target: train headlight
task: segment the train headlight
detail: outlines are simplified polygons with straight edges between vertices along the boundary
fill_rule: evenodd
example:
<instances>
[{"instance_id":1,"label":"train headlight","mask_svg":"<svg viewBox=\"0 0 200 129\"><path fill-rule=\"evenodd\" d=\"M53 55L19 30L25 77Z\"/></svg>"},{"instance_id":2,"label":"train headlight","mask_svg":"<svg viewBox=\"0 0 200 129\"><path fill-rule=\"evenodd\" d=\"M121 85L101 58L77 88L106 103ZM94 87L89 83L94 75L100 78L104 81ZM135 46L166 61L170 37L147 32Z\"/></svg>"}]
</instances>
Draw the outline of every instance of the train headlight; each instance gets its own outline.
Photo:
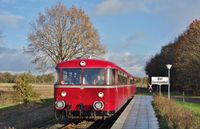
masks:
<instances>
[{"instance_id":1,"label":"train headlight","mask_svg":"<svg viewBox=\"0 0 200 129\"><path fill-rule=\"evenodd\" d=\"M65 106L65 102L63 101L56 101L55 104L56 109L63 109Z\"/></svg>"},{"instance_id":2,"label":"train headlight","mask_svg":"<svg viewBox=\"0 0 200 129\"><path fill-rule=\"evenodd\" d=\"M86 62L85 61L81 61L80 64L80 66L84 67L85 65L86 67Z\"/></svg>"},{"instance_id":3,"label":"train headlight","mask_svg":"<svg viewBox=\"0 0 200 129\"><path fill-rule=\"evenodd\" d=\"M102 110L104 107L104 103L101 101L95 101L93 104L94 109L98 110Z\"/></svg>"},{"instance_id":4,"label":"train headlight","mask_svg":"<svg viewBox=\"0 0 200 129\"><path fill-rule=\"evenodd\" d=\"M64 91L62 91L61 94L62 97L64 97L68 94Z\"/></svg>"},{"instance_id":5,"label":"train headlight","mask_svg":"<svg viewBox=\"0 0 200 129\"><path fill-rule=\"evenodd\" d=\"M64 81L61 81L61 85L65 84L64 83Z\"/></svg>"},{"instance_id":6,"label":"train headlight","mask_svg":"<svg viewBox=\"0 0 200 129\"><path fill-rule=\"evenodd\" d=\"M98 95L98 97L103 98L104 94L103 92L99 92Z\"/></svg>"}]
</instances>

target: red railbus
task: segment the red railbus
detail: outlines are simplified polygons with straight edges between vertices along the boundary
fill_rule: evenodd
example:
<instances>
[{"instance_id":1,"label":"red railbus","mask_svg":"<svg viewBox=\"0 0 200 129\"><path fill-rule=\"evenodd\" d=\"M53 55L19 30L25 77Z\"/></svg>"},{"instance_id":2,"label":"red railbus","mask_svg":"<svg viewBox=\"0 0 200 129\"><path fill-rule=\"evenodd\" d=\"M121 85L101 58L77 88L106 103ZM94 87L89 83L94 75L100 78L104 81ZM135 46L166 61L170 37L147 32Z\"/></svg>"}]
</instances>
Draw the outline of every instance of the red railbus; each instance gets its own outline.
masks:
<instances>
[{"instance_id":1,"label":"red railbus","mask_svg":"<svg viewBox=\"0 0 200 129\"><path fill-rule=\"evenodd\" d=\"M65 61L60 63L56 65L57 77L57 81L55 84L54 95L55 109L55 113L56 117L62 115L66 115L67 117L80 116L89 116L93 117L100 116L110 116L116 113L129 99L133 97L136 91L135 77L130 74L115 64L111 62L103 60L89 59L77 59L75 60Z\"/></svg>"}]
</instances>

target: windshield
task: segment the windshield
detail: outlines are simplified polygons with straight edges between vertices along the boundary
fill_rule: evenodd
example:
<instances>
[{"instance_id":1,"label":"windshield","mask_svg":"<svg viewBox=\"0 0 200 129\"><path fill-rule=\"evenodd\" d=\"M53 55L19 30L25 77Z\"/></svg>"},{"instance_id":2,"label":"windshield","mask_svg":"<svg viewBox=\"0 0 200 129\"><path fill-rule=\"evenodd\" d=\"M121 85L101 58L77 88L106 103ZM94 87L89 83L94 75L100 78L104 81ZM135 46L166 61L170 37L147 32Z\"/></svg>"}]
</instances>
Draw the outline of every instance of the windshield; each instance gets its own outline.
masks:
<instances>
[{"instance_id":1,"label":"windshield","mask_svg":"<svg viewBox=\"0 0 200 129\"><path fill-rule=\"evenodd\" d=\"M97 85L104 84L105 76L104 78L104 73L105 73L103 68L86 68L85 70L84 68L83 84L93 85Z\"/></svg>"},{"instance_id":2,"label":"windshield","mask_svg":"<svg viewBox=\"0 0 200 129\"><path fill-rule=\"evenodd\" d=\"M81 83L81 73L82 73L80 68L66 68L62 70L63 83L66 84L80 85Z\"/></svg>"}]
</instances>

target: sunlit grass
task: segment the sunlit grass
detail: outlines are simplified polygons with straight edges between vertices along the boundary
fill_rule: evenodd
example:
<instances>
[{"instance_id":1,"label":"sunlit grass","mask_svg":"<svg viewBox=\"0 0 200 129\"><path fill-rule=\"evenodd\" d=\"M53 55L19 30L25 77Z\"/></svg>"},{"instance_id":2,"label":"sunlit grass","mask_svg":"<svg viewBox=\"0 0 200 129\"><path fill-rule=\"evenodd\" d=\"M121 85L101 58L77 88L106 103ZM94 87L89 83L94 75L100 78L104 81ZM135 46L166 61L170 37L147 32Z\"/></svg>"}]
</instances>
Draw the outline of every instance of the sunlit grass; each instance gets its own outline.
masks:
<instances>
[{"instance_id":1,"label":"sunlit grass","mask_svg":"<svg viewBox=\"0 0 200 129\"><path fill-rule=\"evenodd\" d=\"M12 106L16 104L0 104L0 109L6 108Z\"/></svg>"},{"instance_id":2,"label":"sunlit grass","mask_svg":"<svg viewBox=\"0 0 200 129\"><path fill-rule=\"evenodd\" d=\"M4 109L5 108L10 107L21 104L20 102L15 99L18 97L14 96L17 94L13 91L13 87L14 83L0 83L0 109ZM33 88L35 89L38 94L40 94L39 101L42 100L50 98L53 98L54 93L53 86L53 85L37 84L33 84Z\"/></svg>"},{"instance_id":3,"label":"sunlit grass","mask_svg":"<svg viewBox=\"0 0 200 129\"><path fill-rule=\"evenodd\" d=\"M170 94L171 96L179 98L183 98L183 96L186 98L200 98L200 96L196 96L192 94L186 93L183 94L183 92L176 92L172 91ZM162 91L162 95L167 96L168 94L168 92L166 91Z\"/></svg>"},{"instance_id":4,"label":"sunlit grass","mask_svg":"<svg viewBox=\"0 0 200 129\"><path fill-rule=\"evenodd\" d=\"M195 103L183 102L177 101L177 103L178 105L183 107L189 109L194 112L196 116L200 118L200 103Z\"/></svg>"}]
</instances>

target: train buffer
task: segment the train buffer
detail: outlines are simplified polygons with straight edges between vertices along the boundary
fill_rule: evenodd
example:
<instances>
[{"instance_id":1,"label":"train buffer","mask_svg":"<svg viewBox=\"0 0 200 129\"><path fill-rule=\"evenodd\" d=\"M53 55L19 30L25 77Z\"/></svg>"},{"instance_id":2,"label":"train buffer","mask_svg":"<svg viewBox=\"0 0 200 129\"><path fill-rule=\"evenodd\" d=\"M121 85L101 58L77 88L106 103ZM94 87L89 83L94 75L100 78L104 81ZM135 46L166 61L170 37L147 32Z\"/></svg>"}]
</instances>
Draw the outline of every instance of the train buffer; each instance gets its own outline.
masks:
<instances>
[{"instance_id":1,"label":"train buffer","mask_svg":"<svg viewBox=\"0 0 200 129\"><path fill-rule=\"evenodd\" d=\"M159 129L159 124L154 111L151 103L153 99L153 97L151 96L135 96L131 101L129 104L120 116L116 121L112 127L111 129Z\"/></svg>"}]
</instances>

